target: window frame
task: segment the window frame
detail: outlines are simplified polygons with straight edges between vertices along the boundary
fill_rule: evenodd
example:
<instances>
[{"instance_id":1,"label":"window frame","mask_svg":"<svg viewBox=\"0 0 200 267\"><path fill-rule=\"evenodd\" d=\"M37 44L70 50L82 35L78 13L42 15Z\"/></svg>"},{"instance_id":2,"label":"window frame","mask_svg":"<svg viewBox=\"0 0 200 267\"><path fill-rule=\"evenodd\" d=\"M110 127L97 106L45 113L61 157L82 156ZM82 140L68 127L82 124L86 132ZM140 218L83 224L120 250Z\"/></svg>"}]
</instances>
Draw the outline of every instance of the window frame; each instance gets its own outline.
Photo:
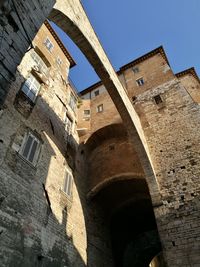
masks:
<instances>
[{"instance_id":1,"label":"window frame","mask_svg":"<svg viewBox=\"0 0 200 267\"><path fill-rule=\"evenodd\" d=\"M91 112L90 109L86 109L83 111L84 117L90 117Z\"/></svg>"},{"instance_id":2,"label":"window frame","mask_svg":"<svg viewBox=\"0 0 200 267\"><path fill-rule=\"evenodd\" d=\"M58 56L57 55L56 62L59 66L61 66L63 62L61 58Z\"/></svg>"},{"instance_id":3,"label":"window frame","mask_svg":"<svg viewBox=\"0 0 200 267\"><path fill-rule=\"evenodd\" d=\"M39 159L39 156L41 148L41 140L37 137L30 131L25 134L19 151L19 155L26 161L30 164L35 167ZM29 136L30 137L32 138L30 148L29 146L27 156L24 155L25 149L27 148ZM35 141L37 144L37 146L36 146L32 161L30 159L30 155L31 155L34 143Z\"/></svg>"},{"instance_id":4,"label":"window frame","mask_svg":"<svg viewBox=\"0 0 200 267\"><path fill-rule=\"evenodd\" d=\"M99 94L100 95L99 89L94 91L94 95L96 98Z\"/></svg>"},{"instance_id":5,"label":"window frame","mask_svg":"<svg viewBox=\"0 0 200 267\"><path fill-rule=\"evenodd\" d=\"M158 105L162 105L163 104L163 100L160 94L156 95L153 97L154 101L155 104Z\"/></svg>"},{"instance_id":6,"label":"window frame","mask_svg":"<svg viewBox=\"0 0 200 267\"><path fill-rule=\"evenodd\" d=\"M100 113L104 111L104 107L103 104L101 104L97 106L97 113ZM101 107L102 107L102 108L101 109Z\"/></svg>"},{"instance_id":7,"label":"window frame","mask_svg":"<svg viewBox=\"0 0 200 267\"><path fill-rule=\"evenodd\" d=\"M132 70L134 74L139 73L139 67L135 66L132 68Z\"/></svg>"},{"instance_id":8,"label":"window frame","mask_svg":"<svg viewBox=\"0 0 200 267\"><path fill-rule=\"evenodd\" d=\"M71 200L73 195L73 185L74 181L73 177L72 172L69 168L66 168L65 171L64 175L64 179L63 183L62 190L69 199Z\"/></svg>"},{"instance_id":9,"label":"window frame","mask_svg":"<svg viewBox=\"0 0 200 267\"><path fill-rule=\"evenodd\" d=\"M137 79L136 80L136 84L139 86L143 86L145 83L144 79L145 78L141 77ZM142 83L139 82L142 81Z\"/></svg>"},{"instance_id":10,"label":"window frame","mask_svg":"<svg viewBox=\"0 0 200 267\"><path fill-rule=\"evenodd\" d=\"M34 103L35 103L36 99L41 88L41 84L39 80L31 73L30 72L29 76L22 85L20 90L25 94L28 99ZM31 93L34 96L32 97L31 98ZM25 89L25 88L27 89L28 88L27 92ZM35 86L36 85L38 86Z\"/></svg>"},{"instance_id":11,"label":"window frame","mask_svg":"<svg viewBox=\"0 0 200 267\"><path fill-rule=\"evenodd\" d=\"M47 49L51 54L54 48L54 45L50 38L47 36L44 42L44 44ZM48 42L51 46L50 48L48 44Z\"/></svg>"}]
</instances>

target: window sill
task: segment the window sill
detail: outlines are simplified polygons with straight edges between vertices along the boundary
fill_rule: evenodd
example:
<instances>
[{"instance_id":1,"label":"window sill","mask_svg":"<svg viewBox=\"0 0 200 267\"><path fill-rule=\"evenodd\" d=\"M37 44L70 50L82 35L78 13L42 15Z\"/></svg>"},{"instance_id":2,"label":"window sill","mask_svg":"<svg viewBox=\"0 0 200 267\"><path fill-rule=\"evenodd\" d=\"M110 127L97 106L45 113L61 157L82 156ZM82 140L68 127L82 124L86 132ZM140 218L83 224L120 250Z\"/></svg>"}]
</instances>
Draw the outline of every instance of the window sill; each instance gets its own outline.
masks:
<instances>
[{"instance_id":1,"label":"window sill","mask_svg":"<svg viewBox=\"0 0 200 267\"><path fill-rule=\"evenodd\" d=\"M23 100L28 102L28 104L30 104L32 106L36 105L35 104L36 100L34 101L29 98L21 89L16 95L16 97L21 98Z\"/></svg>"},{"instance_id":2,"label":"window sill","mask_svg":"<svg viewBox=\"0 0 200 267\"><path fill-rule=\"evenodd\" d=\"M60 188L59 190L60 192L60 197L61 195L60 200L60 205L63 207L71 208L72 204L72 202L73 198L69 196Z\"/></svg>"},{"instance_id":3,"label":"window sill","mask_svg":"<svg viewBox=\"0 0 200 267\"><path fill-rule=\"evenodd\" d=\"M36 165L34 165L23 157L19 152L17 152L17 156L28 165L33 169L36 170Z\"/></svg>"},{"instance_id":4,"label":"window sill","mask_svg":"<svg viewBox=\"0 0 200 267\"><path fill-rule=\"evenodd\" d=\"M71 197L66 193L61 189L63 188L60 188L60 193L66 197L68 201L69 200L71 203L72 201L72 195Z\"/></svg>"}]
</instances>

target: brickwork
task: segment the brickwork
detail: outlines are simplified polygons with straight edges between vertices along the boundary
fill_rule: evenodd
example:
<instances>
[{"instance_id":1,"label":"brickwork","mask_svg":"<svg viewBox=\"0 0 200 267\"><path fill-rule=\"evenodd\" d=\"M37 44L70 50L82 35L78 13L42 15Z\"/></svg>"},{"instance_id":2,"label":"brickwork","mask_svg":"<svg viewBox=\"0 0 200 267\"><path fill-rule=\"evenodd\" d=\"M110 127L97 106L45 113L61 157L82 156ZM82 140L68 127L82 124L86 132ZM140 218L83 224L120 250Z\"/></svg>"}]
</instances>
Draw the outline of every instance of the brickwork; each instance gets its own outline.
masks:
<instances>
[{"instance_id":1,"label":"brickwork","mask_svg":"<svg viewBox=\"0 0 200 267\"><path fill-rule=\"evenodd\" d=\"M113 177L131 173L132 176L144 178L144 174L141 165L137 156L131 145L128 140L119 136L118 138L109 138L106 140L90 153L88 159L88 163L90 167L89 173L90 185L89 189L93 188L97 185L110 179ZM122 158L131 159L122 162Z\"/></svg>"},{"instance_id":2,"label":"brickwork","mask_svg":"<svg viewBox=\"0 0 200 267\"><path fill-rule=\"evenodd\" d=\"M168 266L198 266L200 261L199 254L199 215L198 161L200 137L199 133L199 80L192 71L192 77L189 72L175 76L171 70L163 49L159 48L120 69L120 81L113 69L79 1L75 0L64 1L58 0L53 8L54 1L35 1L31 4L19 0L16 5L8 5L8 1L4 1L5 5L1 7L0 29L2 33L0 44L0 103L1 137L0 145L2 150L0 157L1 171L1 196L0 200L2 223L0 231L1 239L1 266L57 266L113 266L108 229L108 224L104 222L104 212L101 205L104 201L86 203L86 196L91 187L96 187L109 177L117 177L128 170L132 173L140 173L144 174L150 193L165 258ZM47 15L71 37L85 55L96 71L107 89L90 100L86 99L80 108L80 127L78 131L82 144L78 147L79 139L74 125L70 138L66 133L64 122L67 113L69 120L76 121L76 115L67 105L72 91L70 85L65 80L65 67L69 68L70 62L64 59L63 50L58 47L55 55L48 54L50 64L56 67L47 79L35 68L29 51L15 77L16 68ZM42 144L42 149L38 152L40 158L37 167L31 166L20 155L20 149L25 133L30 130ZM37 97L36 104L26 100L19 89L30 73L35 75L43 85ZM60 188L63 184L63 176L66 168L71 169L74 176L73 201L69 201ZM113 137L110 130L105 138L100 130L110 125L120 124L122 120L130 139ZM42 30L38 42L41 52L45 54L43 35ZM144 215L152 213L151 200L144 207ZM85 108L90 108L90 121L84 120L83 112ZM100 198L108 199L111 190L105 189ZM8 91L8 85L16 76L16 82L10 86L11 90L5 102ZM65 64L63 68L57 64L57 54ZM151 230L157 229L152 215L151 216ZM110 151L113 141L117 149L111 156ZM23 64L31 67L31 73L24 69ZM137 224L142 232L142 221L138 220ZM113 191L116 200L120 191ZM144 203L141 194L138 203ZM131 208L137 209L137 204L131 204ZM90 142L94 135L94 143L91 147ZM88 156L88 147L93 149ZM130 158L135 160L133 166ZM136 215L141 216L140 209ZM150 197L147 189L145 193ZM141 185L145 182L143 177Z\"/></svg>"},{"instance_id":3,"label":"brickwork","mask_svg":"<svg viewBox=\"0 0 200 267\"><path fill-rule=\"evenodd\" d=\"M169 266L187 266L190 264L194 265L199 263L198 255L194 256L196 249L199 249L198 232L195 227L200 222L196 216L197 207L194 203L197 199L199 189L196 180L198 176L197 161L199 138L196 133L199 126L199 107L192 99L184 87L176 80L145 93L142 94L135 105L141 105L140 109L144 112L149 125L145 129L145 133L148 141L151 146L151 153L154 157L156 175L159 183L163 204L160 208L155 208L156 215L158 226L165 250ZM158 94L162 96L164 103L162 107L154 103L153 96ZM192 218L194 225L190 223ZM174 248L176 251L176 257L174 253ZM176 229L175 225L179 225Z\"/></svg>"}]
</instances>

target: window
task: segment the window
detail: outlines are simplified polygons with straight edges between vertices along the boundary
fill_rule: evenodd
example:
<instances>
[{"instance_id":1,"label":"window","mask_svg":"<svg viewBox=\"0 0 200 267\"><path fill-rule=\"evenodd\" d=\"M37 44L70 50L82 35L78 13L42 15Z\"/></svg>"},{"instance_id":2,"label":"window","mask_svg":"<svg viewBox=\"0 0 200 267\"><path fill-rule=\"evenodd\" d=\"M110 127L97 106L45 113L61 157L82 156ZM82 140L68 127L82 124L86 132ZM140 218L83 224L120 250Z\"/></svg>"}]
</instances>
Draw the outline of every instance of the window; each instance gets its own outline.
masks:
<instances>
[{"instance_id":1,"label":"window","mask_svg":"<svg viewBox=\"0 0 200 267\"><path fill-rule=\"evenodd\" d=\"M46 38L45 42L44 43L44 44L49 51L52 52L52 51L54 47L53 43L51 42L49 38Z\"/></svg>"},{"instance_id":2,"label":"window","mask_svg":"<svg viewBox=\"0 0 200 267\"><path fill-rule=\"evenodd\" d=\"M156 95L154 98L156 104L158 105L162 103L163 103L163 101L160 95Z\"/></svg>"},{"instance_id":3,"label":"window","mask_svg":"<svg viewBox=\"0 0 200 267\"><path fill-rule=\"evenodd\" d=\"M97 90L95 91L94 92L95 97L99 95L99 90Z\"/></svg>"},{"instance_id":4,"label":"window","mask_svg":"<svg viewBox=\"0 0 200 267\"><path fill-rule=\"evenodd\" d=\"M98 113L103 112L103 104L97 106L97 111Z\"/></svg>"},{"instance_id":5,"label":"window","mask_svg":"<svg viewBox=\"0 0 200 267\"><path fill-rule=\"evenodd\" d=\"M35 100L37 96L40 89L41 84L40 83L31 73L29 77L27 80L26 80L21 89L27 96L32 102L35 102Z\"/></svg>"},{"instance_id":6,"label":"window","mask_svg":"<svg viewBox=\"0 0 200 267\"><path fill-rule=\"evenodd\" d=\"M71 92L69 103L69 105L74 112L76 108L76 98Z\"/></svg>"},{"instance_id":7,"label":"window","mask_svg":"<svg viewBox=\"0 0 200 267\"><path fill-rule=\"evenodd\" d=\"M24 138L22 144L20 151L20 155L29 162L33 164L34 166L36 165L39 154L41 144L38 138L36 138L33 134L29 132Z\"/></svg>"},{"instance_id":8,"label":"window","mask_svg":"<svg viewBox=\"0 0 200 267\"><path fill-rule=\"evenodd\" d=\"M64 182L63 189L64 193L65 192L67 196L71 198L72 196L73 182L73 178L71 172L68 170L66 170Z\"/></svg>"},{"instance_id":9,"label":"window","mask_svg":"<svg viewBox=\"0 0 200 267\"><path fill-rule=\"evenodd\" d=\"M134 73L135 74L139 72L139 68L137 67L133 67L133 69L132 69Z\"/></svg>"},{"instance_id":10,"label":"window","mask_svg":"<svg viewBox=\"0 0 200 267\"><path fill-rule=\"evenodd\" d=\"M41 57L34 51L31 53L31 56L36 63L37 63L37 67L38 67L40 71L46 74L47 74L48 70L48 67L47 66Z\"/></svg>"},{"instance_id":11,"label":"window","mask_svg":"<svg viewBox=\"0 0 200 267\"><path fill-rule=\"evenodd\" d=\"M73 123L71 119L69 118L67 114L66 113L65 122L65 128L69 135L70 134L71 134Z\"/></svg>"},{"instance_id":12,"label":"window","mask_svg":"<svg viewBox=\"0 0 200 267\"><path fill-rule=\"evenodd\" d=\"M90 110L84 110L84 114L85 116L89 116L90 114Z\"/></svg>"},{"instance_id":13,"label":"window","mask_svg":"<svg viewBox=\"0 0 200 267\"><path fill-rule=\"evenodd\" d=\"M137 80L136 81L138 86L140 86L144 85L144 80L145 79L141 78Z\"/></svg>"},{"instance_id":14,"label":"window","mask_svg":"<svg viewBox=\"0 0 200 267\"><path fill-rule=\"evenodd\" d=\"M58 56L56 60L57 64L60 65L62 64L62 61L59 56Z\"/></svg>"}]
</instances>

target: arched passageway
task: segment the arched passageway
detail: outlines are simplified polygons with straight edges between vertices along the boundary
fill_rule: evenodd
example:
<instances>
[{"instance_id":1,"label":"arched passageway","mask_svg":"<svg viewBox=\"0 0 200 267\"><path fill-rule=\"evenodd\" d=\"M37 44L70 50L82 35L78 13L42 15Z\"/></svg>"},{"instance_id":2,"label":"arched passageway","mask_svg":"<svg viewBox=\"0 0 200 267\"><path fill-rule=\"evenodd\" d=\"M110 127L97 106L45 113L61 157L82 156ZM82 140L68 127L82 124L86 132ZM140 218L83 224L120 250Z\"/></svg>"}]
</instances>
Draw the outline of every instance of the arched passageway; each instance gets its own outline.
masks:
<instances>
[{"instance_id":1,"label":"arched passageway","mask_svg":"<svg viewBox=\"0 0 200 267\"><path fill-rule=\"evenodd\" d=\"M145 179L139 179L133 176L128 179L122 176L121 179L113 179L112 183L106 185L93 196L93 201L99 206L103 207L105 221L110 230L110 239L111 237L113 255L116 267L148 267L154 257L162 251L160 240L158 233L151 200ZM157 263L156 267L160 266L164 267L166 265L158 265Z\"/></svg>"},{"instance_id":2,"label":"arched passageway","mask_svg":"<svg viewBox=\"0 0 200 267\"><path fill-rule=\"evenodd\" d=\"M121 116L128 131L131 141L134 145L143 168L153 204L156 207L157 219L168 256L169 264L178 266L185 264L198 264L199 258L197 258L199 246L198 237L196 234L196 227L199 223L199 217L195 214L199 214L198 195L198 164L195 159L198 158L199 142L198 128L199 122L199 109L195 104L186 90L175 77L172 83L160 88L154 93L165 94L166 112L161 113L156 109L152 109L152 105L146 105L146 115L154 111L158 116L149 117L149 123L154 130L150 129L150 133L146 132L148 141L144 136L140 120L128 98L93 30L79 0L57 0L53 10L54 0L18 1L10 1L4 0L0 2L1 13L0 26L3 33L4 46L0 46L0 56L1 60L0 65L1 72L0 77L0 102L1 108L7 93L8 84L14 76L14 73L23 56L42 23L48 17L64 30L78 46L92 65L107 89ZM160 183L164 200L160 202L160 196L159 187L155 177L154 168ZM195 223L192 225L193 233L192 239L190 237L190 229L185 229L184 224L190 225L191 220ZM15 3L22 16L20 20L13 3ZM174 249L179 252L179 262L177 263ZM177 231L171 231L176 224L181 226L176 228ZM185 246L180 245L180 237L184 242ZM12 4L4 7L2 3ZM184 223L180 223L180 217L181 217ZM163 161L159 161L162 156ZM189 189L184 186L189 185ZM148 152L151 148L151 154ZM182 193L180 198L180 189ZM168 221L167 227L165 221ZM167 234L165 237L165 230Z\"/></svg>"}]
</instances>

